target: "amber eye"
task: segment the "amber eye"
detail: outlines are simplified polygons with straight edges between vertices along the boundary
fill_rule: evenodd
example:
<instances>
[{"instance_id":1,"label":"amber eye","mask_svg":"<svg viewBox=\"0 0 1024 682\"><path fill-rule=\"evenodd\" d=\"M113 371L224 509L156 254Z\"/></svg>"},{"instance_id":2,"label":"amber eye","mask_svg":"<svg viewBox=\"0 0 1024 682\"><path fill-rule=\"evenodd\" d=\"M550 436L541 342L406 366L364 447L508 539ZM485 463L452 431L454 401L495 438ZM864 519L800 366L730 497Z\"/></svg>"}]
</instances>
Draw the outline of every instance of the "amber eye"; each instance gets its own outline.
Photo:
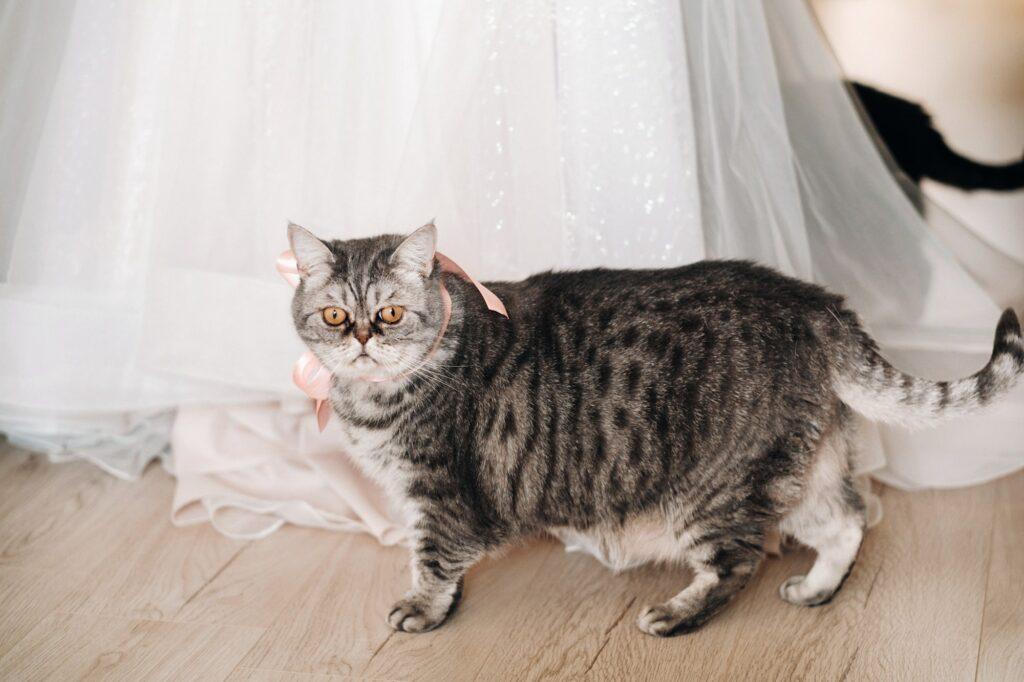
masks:
<instances>
[{"instance_id":1,"label":"amber eye","mask_svg":"<svg viewBox=\"0 0 1024 682\"><path fill-rule=\"evenodd\" d=\"M322 316L325 323L331 326L339 326L344 323L347 317L345 310L337 307L328 307L322 310Z\"/></svg>"},{"instance_id":2,"label":"amber eye","mask_svg":"<svg viewBox=\"0 0 1024 682\"><path fill-rule=\"evenodd\" d=\"M395 324L403 317L404 309L400 306L388 306L378 310L378 318L382 321L388 324Z\"/></svg>"}]
</instances>

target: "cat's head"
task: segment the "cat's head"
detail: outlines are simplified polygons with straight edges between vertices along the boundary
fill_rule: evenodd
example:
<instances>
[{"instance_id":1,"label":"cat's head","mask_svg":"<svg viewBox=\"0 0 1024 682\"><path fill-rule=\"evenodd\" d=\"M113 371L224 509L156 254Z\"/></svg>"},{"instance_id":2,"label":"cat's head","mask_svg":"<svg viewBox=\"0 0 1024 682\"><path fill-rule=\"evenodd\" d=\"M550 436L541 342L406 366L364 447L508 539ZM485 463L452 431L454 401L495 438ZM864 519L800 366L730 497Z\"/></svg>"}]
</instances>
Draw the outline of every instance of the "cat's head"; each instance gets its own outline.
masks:
<instances>
[{"instance_id":1,"label":"cat's head","mask_svg":"<svg viewBox=\"0 0 1024 682\"><path fill-rule=\"evenodd\" d=\"M300 271L300 282L295 292L292 307L294 322L300 337L331 372L343 379L370 376L384 377L398 375L411 368L431 350L443 322L443 306L441 302L439 272L435 267L436 227L430 223L407 235L383 235L372 238L325 242L298 225L289 225L288 236Z\"/></svg>"}]
</instances>

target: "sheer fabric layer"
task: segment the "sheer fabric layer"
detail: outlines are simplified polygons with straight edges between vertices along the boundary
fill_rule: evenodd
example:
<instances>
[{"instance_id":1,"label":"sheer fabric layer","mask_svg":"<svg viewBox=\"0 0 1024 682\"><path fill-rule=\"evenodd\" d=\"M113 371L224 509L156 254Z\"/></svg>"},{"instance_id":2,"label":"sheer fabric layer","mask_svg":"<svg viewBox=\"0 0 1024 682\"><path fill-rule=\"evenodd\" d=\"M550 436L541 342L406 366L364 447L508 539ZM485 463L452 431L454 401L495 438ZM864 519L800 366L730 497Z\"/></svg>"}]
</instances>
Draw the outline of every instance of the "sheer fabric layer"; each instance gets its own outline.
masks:
<instances>
[{"instance_id":1,"label":"sheer fabric layer","mask_svg":"<svg viewBox=\"0 0 1024 682\"><path fill-rule=\"evenodd\" d=\"M983 363L998 310L991 297L922 222L898 188L841 84L841 76L805 5L797 0L757 3L724 0L616 5L576 1L281 3L255 14L241 2L161 4L83 1L75 3L9 3L0 8L0 156L7 160L0 172L0 429L63 457L76 452L130 477L171 437L164 411L181 406L173 432L179 523L210 519L227 533L258 536L284 521L366 531L393 542L399 524L344 457L303 440L288 371L301 346L289 327L288 290L272 271L288 218L338 239L407 229L436 217L443 250L481 279L515 278L548 268L676 265L711 257L749 257L845 293L901 367L947 377L971 372ZM999 410L923 435L879 429L861 465L886 481L905 486L970 484L1006 473L1024 464L1020 390ZM270 477L293 481L275 488Z\"/></svg>"}]
</instances>

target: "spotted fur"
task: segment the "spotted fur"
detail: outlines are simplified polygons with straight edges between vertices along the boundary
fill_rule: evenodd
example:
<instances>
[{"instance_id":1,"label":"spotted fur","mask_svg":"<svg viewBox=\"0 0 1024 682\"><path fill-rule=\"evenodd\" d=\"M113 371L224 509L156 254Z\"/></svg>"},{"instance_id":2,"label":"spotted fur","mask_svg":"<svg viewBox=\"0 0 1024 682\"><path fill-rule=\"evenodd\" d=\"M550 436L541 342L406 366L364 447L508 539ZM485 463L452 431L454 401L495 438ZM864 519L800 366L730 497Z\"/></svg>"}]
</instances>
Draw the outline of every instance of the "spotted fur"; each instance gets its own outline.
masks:
<instances>
[{"instance_id":1,"label":"spotted fur","mask_svg":"<svg viewBox=\"0 0 1024 682\"><path fill-rule=\"evenodd\" d=\"M585 548L615 570L650 561L685 562L696 577L679 595L642 611L637 624L646 633L664 636L689 632L703 625L746 584L763 556L766 533L775 528L818 551L808 575L793 577L779 588L784 600L806 606L830 600L853 565L865 526L865 506L851 479L852 408L879 419L918 423L980 407L1007 390L1024 367L1019 326L1009 310L1000 322L993 359L977 376L955 382L928 382L901 374L886 363L843 300L821 288L743 261L711 261L665 270L594 270L544 273L519 281L488 284L508 307L509 320L488 310L471 284L442 272L433 258L435 228L426 226L406 238L394 234L365 240L323 242L298 227L290 235L303 275L292 305L297 332L335 376L330 398L353 459L404 507L413 532L411 589L386 616L395 629L418 632L440 625L457 605L465 571L484 554L521 538L547 531ZM442 279L453 300L450 325L432 356L444 313L439 299ZM342 327L328 327L318 314L326 306L344 306L350 319ZM401 305L406 313L397 325L382 324L374 315L384 305ZM380 383L364 381L365 374L392 376L416 367L412 375Z\"/></svg>"}]
</instances>

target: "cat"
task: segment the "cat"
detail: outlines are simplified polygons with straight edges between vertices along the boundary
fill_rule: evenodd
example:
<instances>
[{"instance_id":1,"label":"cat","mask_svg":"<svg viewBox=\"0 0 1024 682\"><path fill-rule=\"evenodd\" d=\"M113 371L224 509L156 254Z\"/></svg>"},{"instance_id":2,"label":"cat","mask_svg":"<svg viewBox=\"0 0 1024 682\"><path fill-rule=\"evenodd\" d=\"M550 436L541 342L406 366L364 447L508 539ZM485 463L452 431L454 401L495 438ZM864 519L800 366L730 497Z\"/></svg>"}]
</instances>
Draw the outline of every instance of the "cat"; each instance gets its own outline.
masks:
<instances>
[{"instance_id":1,"label":"cat","mask_svg":"<svg viewBox=\"0 0 1024 682\"><path fill-rule=\"evenodd\" d=\"M934 126L930 115L921 105L858 82L849 81L848 83L896 164L912 183L911 197L921 209L920 182L926 177L938 182L966 190L1010 191L1024 188L1024 158L1004 165L986 164L967 158L949 147L943 136Z\"/></svg>"},{"instance_id":2,"label":"cat","mask_svg":"<svg viewBox=\"0 0 1024 682\"><path fill-rule=\"evenodd\" d=\"M889 364L839 295L746 261L707 261L673 269L548 272L519 281L487 284L507 305L509 319L489 310L471 282L442 272L435 255L436 228L428 224L410 234L325 242L297 225L288 230L301 275L291 308L297 333L334 377L329 397L350 457L402 504L412 530L412 587L386 616L392 629L423 632L442 624L460 601L464 574L479 558L507 544L545 531L588 543L607 564L619 567L652 561L685 562L696 577L669 601L643 609L636 623L647 634L666 636L693 631L708 621L746 584L762 559L766 533L773 528L818 552L810 572L786 580L779 593L789 603L812 606L831 601L854 564L865 529L865 503L850 477L854 410L880 421L922 426L984 406L1008 391L1024 370L1024 348L1017 316L1007 309L998 323L993 354L985 368L969 378L939 382L907 376Z\"/></svg>"}]
</instances>

